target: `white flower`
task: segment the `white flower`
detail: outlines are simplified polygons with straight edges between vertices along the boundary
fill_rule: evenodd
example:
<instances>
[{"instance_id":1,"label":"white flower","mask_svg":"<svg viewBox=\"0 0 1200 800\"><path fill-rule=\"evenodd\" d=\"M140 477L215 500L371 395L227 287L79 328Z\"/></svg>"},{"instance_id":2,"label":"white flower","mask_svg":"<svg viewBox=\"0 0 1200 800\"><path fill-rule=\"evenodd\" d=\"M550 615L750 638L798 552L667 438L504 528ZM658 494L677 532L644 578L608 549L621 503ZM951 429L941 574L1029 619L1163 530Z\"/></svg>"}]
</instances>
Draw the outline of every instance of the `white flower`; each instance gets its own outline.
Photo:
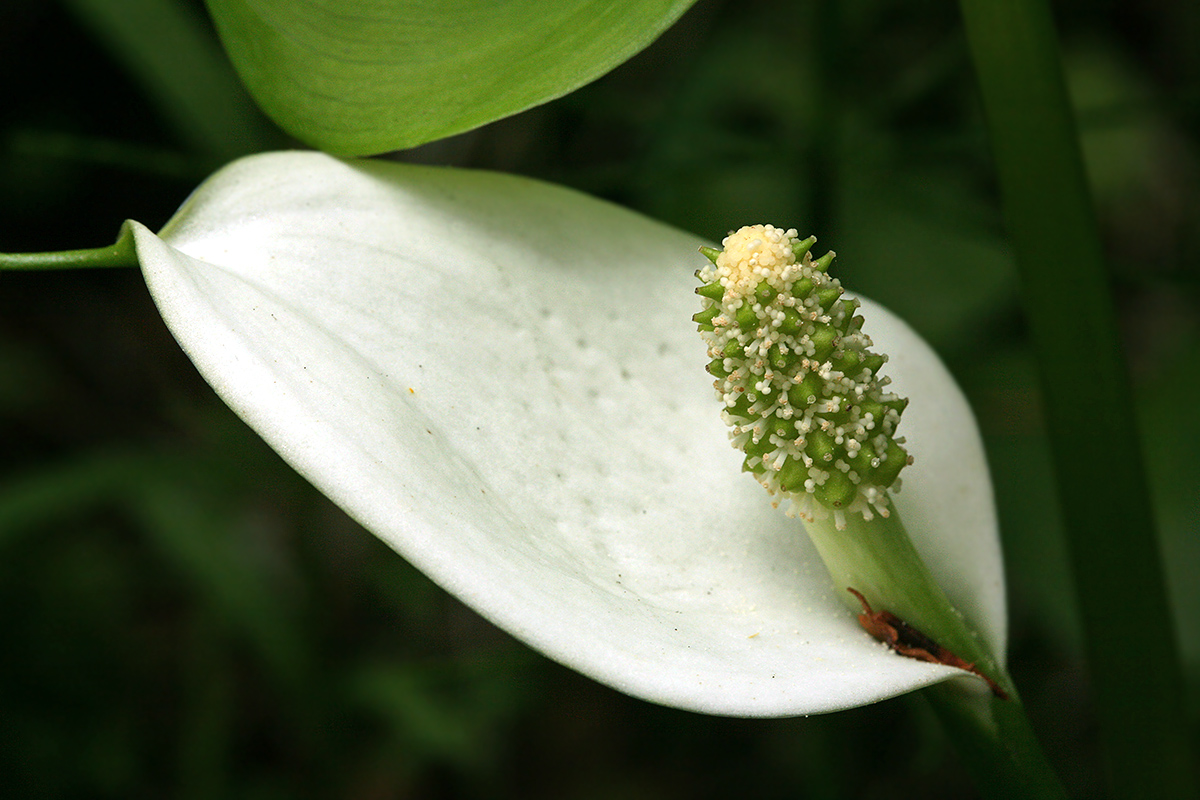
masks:
<instances>
[{"instance_id":1,"label":"white flower","mask_svg":"<svg viewBox=\"0 0 1200 800\"><path fill-rule=\"evenodd\" d=\"M869 703L964 673L891 654L861 629L798 522L773 509L759 486L740 472L741 456L729 448L692 318L699 239L563 188L498 174L353 161L300 152L260 155L234 163L202 185L158 236L134 222L138 254L152 293L174 335L218 393L307 479L432 578L501 627L554 659L632 695L686 709L728 715L779 716L825 712ZM889 361L894 390L912 399L903 424L915 460L896 503L918 548L955 604L1003 657L1005 616L1002 574L990 486L975 424L960 393L929 347L888 311L863 300L872 339Z\"/></svg>"}]
</instances>

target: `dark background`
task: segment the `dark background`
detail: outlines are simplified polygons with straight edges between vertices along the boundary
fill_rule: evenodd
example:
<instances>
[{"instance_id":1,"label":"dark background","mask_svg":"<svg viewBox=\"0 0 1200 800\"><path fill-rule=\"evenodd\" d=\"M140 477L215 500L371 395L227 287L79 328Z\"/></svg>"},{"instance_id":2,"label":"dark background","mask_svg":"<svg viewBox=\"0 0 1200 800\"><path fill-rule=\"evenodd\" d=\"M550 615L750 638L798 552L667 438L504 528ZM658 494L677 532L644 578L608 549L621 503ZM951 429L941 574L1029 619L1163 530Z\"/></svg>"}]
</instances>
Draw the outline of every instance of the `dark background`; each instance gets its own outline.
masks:
<instances>
[{"instance_id":1,"label":"dark background","mask_svg":"<svg viewBox=\"0 0 1200 800\"><path fill-rule=\"evenodd\" d=\"M169 336L135 270L0 274L0 795L22 797L442 798L973 797L971 782L919 696L807 720L744 720L703 717L629 699L544 659L495 629L424 578L297 477L213 395ZM837 251L842 283L899 311L936 346L971 397L987 442L1001 514L1012 616L1011 666L1050 757L1075 793L1092 797L1103 786L1028 345L967 51L953 3L907 0L701 2L646 52L579 92L511 119L395 157L521 173L577 187L716 240L746 222L795 226ZM1185 657L1195 724L1200 673L1200 400L1200 5L1163 0L1134 4L1072 1L1055 4L1112 271ZM8 0L0 17L0 252L59 250L111 244L126 217L158 228L206 174L236 154L296 145L256 114L228 71L199 3L159 0L207 45L210 67L169 75L138 58L156 27L135 28L133 44L89 13L90 1Z\"/></svg>"}]
</instances>

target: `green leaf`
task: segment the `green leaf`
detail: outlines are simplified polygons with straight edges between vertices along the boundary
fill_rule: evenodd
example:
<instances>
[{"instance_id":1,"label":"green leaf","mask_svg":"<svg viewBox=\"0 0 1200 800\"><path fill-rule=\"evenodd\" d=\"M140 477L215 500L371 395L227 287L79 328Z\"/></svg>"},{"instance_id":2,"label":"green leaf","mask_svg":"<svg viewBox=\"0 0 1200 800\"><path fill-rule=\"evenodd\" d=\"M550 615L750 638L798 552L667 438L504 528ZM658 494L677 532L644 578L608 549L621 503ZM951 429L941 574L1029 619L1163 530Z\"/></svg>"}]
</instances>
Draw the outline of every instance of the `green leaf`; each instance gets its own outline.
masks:
<instances>
[{"instance_id":1,"label":"green leaf","mask_svg":"<svg viewBox=\"0 0 1200 800\"><path fill-rule=\"evenodd\" d=\"M261 107L283 128L306 143L343 156L371 154L410 147L465 131L561 96L597 78L647 46L689 7L693 0L628 0L618 3L595 0L520 0L488 4L458 0L432 3L397 0L352 3L341 0L207 0L209 8L232 61Z\"/></svg>"}]
</instances>

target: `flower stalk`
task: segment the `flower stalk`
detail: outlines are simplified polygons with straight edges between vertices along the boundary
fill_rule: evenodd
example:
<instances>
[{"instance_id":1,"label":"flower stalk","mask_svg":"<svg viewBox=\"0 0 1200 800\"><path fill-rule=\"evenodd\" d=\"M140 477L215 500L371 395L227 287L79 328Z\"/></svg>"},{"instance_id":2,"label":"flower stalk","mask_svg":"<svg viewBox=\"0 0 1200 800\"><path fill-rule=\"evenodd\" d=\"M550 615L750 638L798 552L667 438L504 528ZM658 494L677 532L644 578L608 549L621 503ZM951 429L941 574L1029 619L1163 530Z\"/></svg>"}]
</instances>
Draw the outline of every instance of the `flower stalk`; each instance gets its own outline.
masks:
<instances>
[{"instance_id":1,"label":"flower stalk","mask_svg":"<svg viewBox=\"0 0 1200 800\"><path fill-rule=\"evenodd\" d=\"M37 253L0 253L0 270L22 270L26 271L41 270L120 267L129 268L136 267L138 263L134 247L133 229L127 224L122 227L116 242L109 246L99 248Z\"/></svg>"},{"instance_id":2,"label":"flower stalk","mask_svg":"<svg viewBox=\"0 0 1200 800\"><path fill-rule=\"evenodd\" d=\"M963 747L965 758L985 785L1031 797L1060 797L1063 791L1044 759L1024 715L1015 686L988 643L955 608L912 543L890 494L900 490L900 472L914 462L897 432L908 401L887 390L889 379L881 373L888 356L873 352L854 298L845 298L839 282L827 274L833 252L814 260L810 252L816 238L799 239L796 231L755 224L726 236L722 250L700 248L711 264L697 272L704 309L693 317L708 347L709 368L733 445L746 454L743 465L778 501L790 499L789 515L800 517L842 600L853 607L861 603L860 624L899 654L960 670L962 679L931 688L928 697Z\"/></svg>"}]
</instances>

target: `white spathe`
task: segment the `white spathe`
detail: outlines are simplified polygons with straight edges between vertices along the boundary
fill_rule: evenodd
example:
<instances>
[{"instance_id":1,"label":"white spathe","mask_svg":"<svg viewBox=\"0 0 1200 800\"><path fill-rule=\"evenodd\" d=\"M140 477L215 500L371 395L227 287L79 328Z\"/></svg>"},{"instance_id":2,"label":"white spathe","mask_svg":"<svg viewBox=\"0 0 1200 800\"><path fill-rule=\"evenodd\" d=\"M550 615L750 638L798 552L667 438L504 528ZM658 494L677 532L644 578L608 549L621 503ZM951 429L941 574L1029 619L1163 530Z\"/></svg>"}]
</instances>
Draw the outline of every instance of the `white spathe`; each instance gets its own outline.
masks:
<instances>
[{"instance_id":1,"label":"white spathe","mask_svg":"<svg viewBox=\"0 0 1200 800\"><path fill-rule=\"evenodd\" d=\"M728 443L694 323L698 238L566 189L507 175L334 158L304 151L257 155L231 164L203 183L158 236L134 222L138 255L153 297L178 341L220 396L299 472L395 550L497 625L571 668L640 698L700 712L753 716L802 715L863 705L963 673L891 654L862 631L797 522L775 509ZM953 601L1003 658L1005 616L1002 570L989 480L975 423L961 394L930 348L887 310L864 300L865 330L892 359L887 369L898 393L912 398L901 427L914 457L897 502L911 535Z\"/></svg>"}]
</instances>

